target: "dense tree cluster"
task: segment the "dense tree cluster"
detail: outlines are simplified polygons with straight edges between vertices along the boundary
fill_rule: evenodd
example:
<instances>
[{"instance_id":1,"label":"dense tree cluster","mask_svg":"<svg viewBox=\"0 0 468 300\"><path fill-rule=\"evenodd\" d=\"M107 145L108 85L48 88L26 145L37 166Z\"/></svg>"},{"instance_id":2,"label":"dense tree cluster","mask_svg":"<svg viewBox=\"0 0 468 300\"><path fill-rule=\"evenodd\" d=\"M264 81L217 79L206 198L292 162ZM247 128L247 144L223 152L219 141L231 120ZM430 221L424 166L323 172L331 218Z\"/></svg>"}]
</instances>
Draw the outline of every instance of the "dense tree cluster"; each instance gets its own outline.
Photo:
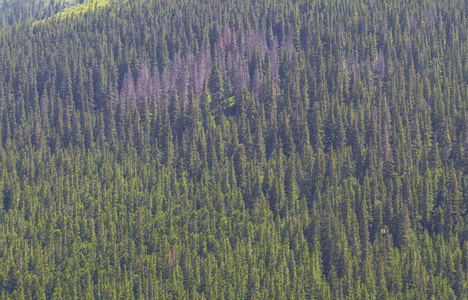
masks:
<instances>
[{"instance_id":1,"label":"dense tree cluster","mask_svg":"<svg viewBox=\"0 0 468 300\"><path fill-rule=\"evenodd\" d=\"M48 6L27 6L30 12L25 18L21 10L4 11L0 36L0 294L2 299L451 299L468 298L468 112L468 28L466 2L458 0L405 2L400 1L218 0L113 1L106 8L89 10L82 15L33 21L53 13Z\"/></svg>"}]
</instances>

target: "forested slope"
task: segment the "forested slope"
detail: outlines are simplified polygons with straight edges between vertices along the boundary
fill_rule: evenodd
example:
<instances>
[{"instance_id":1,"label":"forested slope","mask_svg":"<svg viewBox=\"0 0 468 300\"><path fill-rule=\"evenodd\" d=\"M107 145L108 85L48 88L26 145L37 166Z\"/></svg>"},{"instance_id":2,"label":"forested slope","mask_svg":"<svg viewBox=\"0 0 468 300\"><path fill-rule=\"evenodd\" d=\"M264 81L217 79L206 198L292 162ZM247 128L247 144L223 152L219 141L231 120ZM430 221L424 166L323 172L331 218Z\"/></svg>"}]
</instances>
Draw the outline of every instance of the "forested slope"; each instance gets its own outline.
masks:
<instances>
[{"instance_id":1,"label":"forested slope","mask_svg":"<svg viewBox=\"0 0 468 300\"><path fill-rule=\"evenodd\" d=\"M63 16L77 12L82 12L91 8L95 8L97 3L99 7L110 2L107 0L38 0L0 0L0 26L7 25L12 25L27 20L36 21L43 20L56 15Z\"/></svg>"},{"instance_id":2,"label":"forested slope","mask_svg":"<svg viewBox=\"0 0 468 300\"><path fill-rule=\"evenodd\" d=\"M467 4L463 1L411 1L207 0L161 0L115 3L74 16L52 17L40 23L12 12L11 20L26 20L0 27L0 236L0 294L3 299L461 299L467 298L468 246L467 209L468 197L468 43Z\"/></svg>"}]
</instances>

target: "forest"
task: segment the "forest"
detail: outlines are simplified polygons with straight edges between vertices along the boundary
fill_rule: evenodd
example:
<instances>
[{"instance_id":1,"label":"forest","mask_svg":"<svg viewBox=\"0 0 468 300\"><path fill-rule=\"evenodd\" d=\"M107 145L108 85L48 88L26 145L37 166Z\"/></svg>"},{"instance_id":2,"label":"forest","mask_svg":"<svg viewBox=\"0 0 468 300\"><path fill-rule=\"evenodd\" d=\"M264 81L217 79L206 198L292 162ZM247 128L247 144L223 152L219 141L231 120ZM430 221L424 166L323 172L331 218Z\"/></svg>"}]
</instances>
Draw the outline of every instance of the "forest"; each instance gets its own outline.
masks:
<instances>
[{"instance_id":1,"label":"forest","mask_svg":"<svg viewBox=\"0 0 468 300\"><path fill-rule=\"evenodd\" d=\"M468 2L464 0L337 0L154 0L112 1L89 4L86 9L65 12L64 1L37 1L20 3L0 9L0 299L468 299Z\"/></svg>"}]
</instances>

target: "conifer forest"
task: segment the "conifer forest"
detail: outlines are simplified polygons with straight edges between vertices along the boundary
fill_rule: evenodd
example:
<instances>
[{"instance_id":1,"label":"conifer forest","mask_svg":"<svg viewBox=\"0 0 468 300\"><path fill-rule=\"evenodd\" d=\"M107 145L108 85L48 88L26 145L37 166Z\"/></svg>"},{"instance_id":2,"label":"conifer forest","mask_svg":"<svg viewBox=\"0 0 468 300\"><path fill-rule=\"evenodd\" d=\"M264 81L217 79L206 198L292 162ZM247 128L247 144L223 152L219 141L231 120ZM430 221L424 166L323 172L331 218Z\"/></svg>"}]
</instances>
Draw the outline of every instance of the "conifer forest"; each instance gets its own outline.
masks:
<instances>
[{"instance_id":1,"label":"conifer forest","mask_svg":"<svg viewBox=\"0 0 468 300\"><path fill-rule=\"evenodd\" d=\"M17 1L0 0L0 299L458 299L468 299L468 0L139 0Z\"/></svg>"}]
</instances>

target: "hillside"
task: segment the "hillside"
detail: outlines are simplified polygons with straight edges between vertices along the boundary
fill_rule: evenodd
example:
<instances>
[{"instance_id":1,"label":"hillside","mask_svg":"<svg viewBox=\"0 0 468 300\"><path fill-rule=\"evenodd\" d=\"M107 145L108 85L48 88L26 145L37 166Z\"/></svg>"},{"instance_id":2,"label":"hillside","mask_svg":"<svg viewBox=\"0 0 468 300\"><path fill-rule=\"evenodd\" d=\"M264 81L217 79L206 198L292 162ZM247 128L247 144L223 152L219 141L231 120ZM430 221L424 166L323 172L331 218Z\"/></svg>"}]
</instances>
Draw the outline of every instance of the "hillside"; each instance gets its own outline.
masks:
<instances>
[{"instance_id":1,"label":"hillside","mask_svg":"<svg viewBox=\"0 0 468 300\"><path fill-rule=\"evenodd\" d=\"M34 0L0 0L0 26L5 25L11 25L30 20L33 21L41 21L49 18L58 16L61 17L66 17L75 14L83 13L91 8L101 7L109 3L109 0L77 0L53 1L45 0L40 1Z\"/></svg>"},{"instance_id":2,"label":"hillside","mask_svg":"<svg viewBox=\"0 0 468 300\"><path fill-rule=\"evenodd\" d=\"M466 2L458 0L404 2L400 1L210 0L99 1L68 7L61 5L24 4L0 14L0 299L466 299L468 294L468 26Z\"/></svg>"}]
</instances>

